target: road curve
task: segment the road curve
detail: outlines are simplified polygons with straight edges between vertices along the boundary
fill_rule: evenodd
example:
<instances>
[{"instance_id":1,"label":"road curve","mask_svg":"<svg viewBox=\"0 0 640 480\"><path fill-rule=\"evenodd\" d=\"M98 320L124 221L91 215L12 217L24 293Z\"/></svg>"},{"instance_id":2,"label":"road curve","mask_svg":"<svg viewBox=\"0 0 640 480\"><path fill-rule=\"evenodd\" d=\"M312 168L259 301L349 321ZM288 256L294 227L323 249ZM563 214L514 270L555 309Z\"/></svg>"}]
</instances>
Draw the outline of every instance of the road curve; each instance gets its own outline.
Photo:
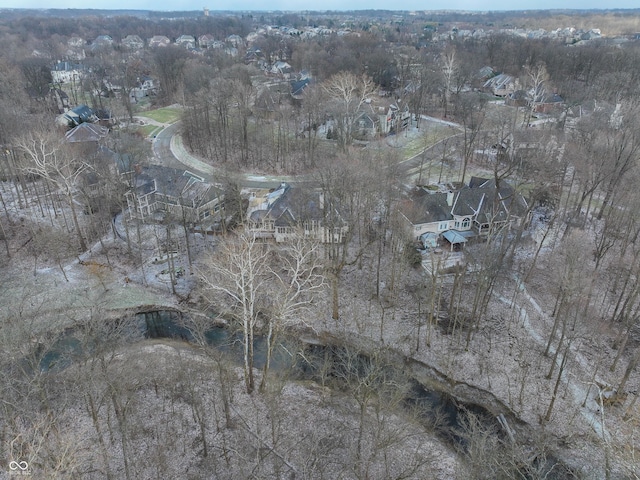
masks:
<instances>
[{"instance_id":1,"label":"road curve","mask_svg":"<svg viewBox=\"0 0 640 480\"><path fill-rule=\"evenodd\" d=\"M205 160L190 153L183 144L180 134L180 121L172 124L167 124L152 140L153 153L155 158L154 163L173 168L189 170L201 176L211 183L219 183L230 174L222 168L213 166ZM232 172L232 176L240 179L242 186L252 188L275 188L283 182L290 183L303 183L312 184L316 182L312 175L285 176L252 174ZM443 142L461 134L457 132L446 139L426 148L424 152L418 154L411 158L405 159L399 162L398 166L401 173L407 175L425 160L431 161L440 156ZM446 123L453 128L455 124Z\"/></svg>"}]
</instances>

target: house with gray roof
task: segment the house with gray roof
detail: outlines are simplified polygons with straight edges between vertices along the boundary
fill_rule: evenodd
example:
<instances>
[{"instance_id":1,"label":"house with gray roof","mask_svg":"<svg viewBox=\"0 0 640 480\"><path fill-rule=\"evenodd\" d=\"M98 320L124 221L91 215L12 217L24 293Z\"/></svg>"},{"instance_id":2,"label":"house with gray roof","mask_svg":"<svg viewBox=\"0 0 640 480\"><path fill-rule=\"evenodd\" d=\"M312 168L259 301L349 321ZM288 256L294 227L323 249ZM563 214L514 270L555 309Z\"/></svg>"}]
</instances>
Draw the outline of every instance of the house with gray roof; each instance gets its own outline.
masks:
<instances>
[{"instance_id":1,"label":"house with gray roof","mask_svg":"<svg viewBox=\"0 0 640 480\"><path fill-rule=\"evenodd\" d=\"M322 191L300 187L294 187L283 182L280 187L270 192L260 199L254 199L253 206L248 214L248 231L257 238L273 239L277 242L285 242L297 235L304 235L324 243L339 243L345 240L348 230L348 226L337 205L327 199Z\"/></svg>"},{"instance_id":2,"label":"house with gray roof","mask_svg":"<svg viewBox=\"0 0 640 480\"><path fill-rule=\"evenodd\" d=\"M144 42L141 37L135 34L127 35L121 42L124 47L130 50L141 50L144 46Z\"/></svg>"},{"instance_id":3,"label":"house with gray roof","mask_svg":"<svg viewBox=\"0 0 640 480\"><path fill-rule=\"evenodd\" d=\"M67 111L58 117L56 121L59 125L71 127L72 128L86 122L94 122L98 121L98 117L92 109L86 105L80 105Z\"/></svg>"},{"instance_id":4,"label":"house with gray roof","mask_svg":"<svg viewBox=\"0 0 640 480\"><path fill-rule=\"evenodd\" d=\"M209 34L204 34L199 37L198 38L198 44L200 48L213 48L213 47L216 43L216 39L213 35ZM223 47L223 42L219 42L221 47L222 45Z\"/></svg>"},{"instance_id":5,"label":"house with gray roof","mask_svg":"<svg viewBox=\"0 0 640 480\"><path fill-rule=\"evenodd\" d=\"M490 78L483 84L483 89L486 91L491 93L496 96L505 97L511 93L518 89L518 82L513 76L503 73Z\"/></svg>"},{"instance_id":6,"label":"house with gray roof","mask_svg":"<svg viewBox=\"0 0 640 480\"><path fill-rule=\"evenodd\" d=\"M113 38L108 35L99 35L91 44L89 48L93 51L105 50L109 49L113 46L114 42Z\"/></svg>"},{"instance_id":7,"label":"house with gray roof","mask_svg":"<svg viewBox=\"0 0 640 480\"><path fill-rule=\"evenodd\" d=\"M165 36L161 35L156 35L148 39L148 44L149 48L168 47L171 43L171 42L169 38Z\"/></svg>"},{"instance_id":8,"label":"house with gray roof","mask_svg":"<svg viewBox=\"0 0 640 480\"><path fill-rule=\"evenodd\" d=\"M108 135L108 128L97 124L85 122L73 128L65 133L65 139L67 143L76 143L74 144L83 143L91 143L96 145Z\"/></svg>"},{"instance_id":9,"label":"house with gray roof","mask_svg":"<svg viewBox=\"0 0 640 480\"><path fill-rule=\"evenodd\" d=\"M126 198L130 216L145 220L159 211L173 216L181 221L184 219L189 222L199 222L218 215L223 206L224 196L221 189L207 182L201 177L187 170L181 170L154 165L147 166L135 166L130 190L126 194Z\"/></svg>"},{"instance_id":10,"label":"house with gray roof","mask_svg":"<svg viewBox=\"0 0 640 480\"><path fill-rule=\"evenodd\" d=\"M176 40L176 45L178 45L188 49L194 49L196 45L196 41L195 37L191 35L186 35L184 34L179 36Z\"/></svg>"},{"instance_id":11,"label":"house with gray roof","mask_svg":"<svg viewBox=\"0 0 640 480\"><path fill-rule=\"evenodd\" d=\"M417 241L425 234L440 234L451 242L462 243L473 237L484 237L495 234L513 225L525 221L529 210L526 200L510 185L505 181L499 181L477 177L472 177L469 184L457 189L450 188L433 190L422 187L412 192L409 198L400 205L400 214L405 220L412 238Z\"/></svg>"}]
</instances>

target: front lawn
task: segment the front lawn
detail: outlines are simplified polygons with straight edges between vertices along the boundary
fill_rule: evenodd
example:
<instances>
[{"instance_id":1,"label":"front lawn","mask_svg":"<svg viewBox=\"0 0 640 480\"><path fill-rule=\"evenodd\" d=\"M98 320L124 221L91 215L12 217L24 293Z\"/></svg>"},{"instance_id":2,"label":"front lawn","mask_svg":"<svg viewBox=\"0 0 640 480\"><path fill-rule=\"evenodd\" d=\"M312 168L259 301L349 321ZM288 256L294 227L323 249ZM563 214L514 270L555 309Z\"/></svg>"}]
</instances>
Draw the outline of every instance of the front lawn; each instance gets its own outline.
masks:
<instances>
[{"instance_id":1,"label":"front lawn","mask_svg":"<svg viewBox=\"0 0 640 480\"><path fill-rule=\"evenodd\" d=\"M157 122L162 123L173 123L179 120L182 110L174 107L167 107L138 113L138 116L145 117L149 118Z\"/></svg>"}]
</instances>

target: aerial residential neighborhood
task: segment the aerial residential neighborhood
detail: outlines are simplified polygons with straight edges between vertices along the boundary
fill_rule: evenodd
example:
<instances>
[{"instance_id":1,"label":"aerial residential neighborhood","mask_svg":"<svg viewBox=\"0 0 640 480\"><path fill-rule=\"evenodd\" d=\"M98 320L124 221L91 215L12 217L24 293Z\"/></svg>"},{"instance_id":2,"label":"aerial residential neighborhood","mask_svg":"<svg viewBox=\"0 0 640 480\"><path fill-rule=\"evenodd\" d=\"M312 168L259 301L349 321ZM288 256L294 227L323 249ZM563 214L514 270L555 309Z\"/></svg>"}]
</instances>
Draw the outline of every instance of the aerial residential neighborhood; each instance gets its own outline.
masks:
<instances>
[{"instance_id":1,"label":"aerial residential neighborhood","mask_svg":"<svg viewBox=\"0 0 640 480\"><path fill-rule=\"evenodd\" d=\"M640 151L639 121L640 15L639 10L405 11L169 11L0 8L0 234L0 477L98 479L179 478L432 479L630 479L639 477L640 373L639 201Z\"/></svg>"}]
</instances>

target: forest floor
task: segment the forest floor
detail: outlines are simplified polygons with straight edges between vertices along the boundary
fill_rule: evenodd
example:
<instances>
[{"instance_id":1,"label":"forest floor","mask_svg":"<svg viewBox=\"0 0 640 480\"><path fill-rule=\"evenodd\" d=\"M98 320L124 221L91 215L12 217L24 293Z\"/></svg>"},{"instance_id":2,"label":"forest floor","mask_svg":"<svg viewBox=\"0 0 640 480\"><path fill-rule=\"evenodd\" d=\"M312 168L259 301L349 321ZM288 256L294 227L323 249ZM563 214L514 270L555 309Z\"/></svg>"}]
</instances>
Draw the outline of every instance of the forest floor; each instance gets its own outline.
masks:
<instances>
[{"instance_id":1,"label":"forest floor","mask_svg":"<svg viewBox=\"0 0 640 480\"><path fill-rule=\"evenodd\" d=\"M294 469L304 478L353 478L356 458L354 436L360 422L357 403L348 395L305 381L272 381L273 392L262 395L247 395L240 367L231 367L234 429L221 429L220 379L215 375L216 363L188 344L171 340L153 340L125 346L111 361L106 373L110 389L116 387L127 396L132 458L141 459L129 467L136 477L203 478L215 470L223 478L247 478L256 474L285 475L277 469ZM15 216L11 228L10 258L2 257L0 275L3 279L0 294L0 340L12 357L28 354L30 344L50 341L68 328L140 308L182 308L181 303L194 289L196 275L185 254L175 255L175 269L185 272L176 279L174 295L167 270L168 266L159 253L166 234L165 226L143 225L139 240L130 228L132 252L143 252L144 260L141 267L136 253L129 253L127 242L111 232L80 256L59 258L55 249L35 250L29 247L44 230L50 230L49 220L38 215L33 218ZM430 431L417 426L415 419L405 417L399 408L396 414L369 412L366 418L365 451L373 453L363 464L376 479L405 474L415 467L414 478L450 479L467 477L455 449ZM90 465L92 472L81 478L102 478L106 463L99 447L85 448L96 441L94 425L87 414L81 392L98 395L101 380L93 378L91 387L75 386L86 375L93 362L64 369L50 388L66 390L56 418L57 442L64 446L70 464L62 466L68 474L81 465ZM198 427L192 418L193 406L183 400L184 371L189 371L189 378L209 378L191 387L202 391L203 406L209 413L211 445L215 453L202 461ZM111 471L124 479L124 459L118 443L120 436L106 413L98 415L104 432L109 431L111 441L106 441ZM216 239L193 235L191 247L195 259L215 249ZM233 453L225 464L219 451L222 437ZM272 456L253 463L256 451L273 451ZM28 343L20 345L13 340L26 328ZM121 214L114 220L118 234L125 231ZM273 456L285 458L290 465L284 468ZM8 210L18 206L7 202ZM374 454L380 447L385 455ZM178 238L178 227L171 236ZM198 373L204 367L208 373Z\"/></svg>"},{"instance_id":2,"label":"forest floor","mask_svg":"<svg viewBox=\"0 0 640 480\"><path fill-rule=\"evenodd\" d=\"M468 350L465 346L468 329L462 328L453 334L440 327L425 325L414 295L417 288L424 284L424 273L420 269L394 272L393 265L384 265L379 298L375 294L375 254L365 253L360 264L345 269L340 288L341 315L338 321L330 319L329 293L318 301L317 313L304 319L300 327L310 327L320 336L324 331L340 337L368 339L423 362L442 372L455 383L467 384L489 391L536 431L548 434L549 449L565 452L562 456L586 478L604 478L605 452L610 457L618 479L639 474L634 455L640 446L635 435L640 405L629 408L640 388L640 375L634 372L627 386L628 396L622 404L602 407L598 399L605 385L616 385L626 365L624 358L613 373L607 370L617 352L611 348L613 333L604 321L580 325L582 329L598 329L600 335L575 335L550 421L541 423L550 402L561 357L543 356L553 319L554 292L548 277L554 258L543 253L525 285L515 275L526 270L533 246L529 245L520 252L521 263L502 277L489 304L487 319L473 335ZM61 262L64 273L55 258L20 247L33 232L26 220L13 225L12 259L1 266L4 287L0 290L0 318L9 324L17 318L28 319L34 336L52 330L60 331L90 315L148 305L180 308L180 302L189 296L195 285L195 271L184 254L177 256L175 268L185 272L176 279L176 295L172 293L166 263L156 261L166 228L147 224L142 230L143 267L136 266L136 257L128 252L126 242L110 234L84 254ZM206 251L215 251L216 240L195 235L191 246L195 264ZM553 362L557 364L551 379L546 378ZM119 233L123 228L121 216L115 220ZM422 334L418 337L418 324L421 320ZM132 241L133 250L138 251L137 242ZM178 229L171 236L178 238ZM10 328L2 331L9 336ZM395 281L395 291L389 287Z\"/></svg>"},{"instance_id":3,"label":"forest floor","mask_svg":"<svg viewBox=\"0 0 640 480\"><path fill-rule=\"evenodd\" d=\"M520 282L533 254L533 245L520 251L521 263L503 275L494 289L486 317L477 330L469 331L469 326L462 325L452 334L444 325L429 327L426 323L424 306L421 314L415 291L424 283L424 272L410 272L401 278L391 279L392 265L382 265L383 279L379 298L375 293L375 255L363 259L361 269L355 266L346 272L341 283L341 314L338 322L326 317L310 325L318 331L326 330L346 338L367 338L398 350L439 370L456 383L465 383L491 392L536 431L547 434L558 449L566 451L564 457L586 478L605 479L606 454L616 466L614 478L638 478L640 465L636 459L640 444L636 434L640 418L640 406L634 403L640 389L640 374L635 372L627 384L620 403L602 406L600 396L609 397L623 374L633 350L630 346L613 372L608 369L617 353L611 346L617 333L606 319L584 319L576 328L549 420L544 420L550 404L564 350L554 356L559 334L553 340L548 357L544 353L554 320L552 315L556 294L550 274L554 266L554 257L543 253L526 284ZM418 321L422 315L422 339L418 338ZM389 287L394 280L397 286L392 292ZM470 332L471 339L467 349L466 342Z\"/></svg>"}]
</instances>

